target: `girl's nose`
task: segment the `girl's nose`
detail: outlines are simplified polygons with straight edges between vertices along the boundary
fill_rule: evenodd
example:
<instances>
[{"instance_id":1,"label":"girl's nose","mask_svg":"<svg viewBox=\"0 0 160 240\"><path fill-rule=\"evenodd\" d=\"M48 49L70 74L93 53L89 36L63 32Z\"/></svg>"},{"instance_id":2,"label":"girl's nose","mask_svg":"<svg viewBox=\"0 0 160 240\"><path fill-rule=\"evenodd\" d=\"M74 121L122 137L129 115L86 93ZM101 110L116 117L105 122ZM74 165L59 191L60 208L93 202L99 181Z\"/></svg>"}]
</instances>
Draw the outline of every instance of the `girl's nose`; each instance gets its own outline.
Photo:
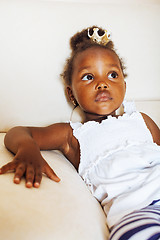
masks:
<instances>
[{"instance_id":1,"label":"girl's nose","mask_svg":"<svg viewBox=\"0 0 160 240\"><path fill-rule=\"evenodd\" d=\"M108 88L108 86L106 82L105 81L101 81L97 83L96 88L97 89L103 90Z\"/></svg>"}]
</instances>

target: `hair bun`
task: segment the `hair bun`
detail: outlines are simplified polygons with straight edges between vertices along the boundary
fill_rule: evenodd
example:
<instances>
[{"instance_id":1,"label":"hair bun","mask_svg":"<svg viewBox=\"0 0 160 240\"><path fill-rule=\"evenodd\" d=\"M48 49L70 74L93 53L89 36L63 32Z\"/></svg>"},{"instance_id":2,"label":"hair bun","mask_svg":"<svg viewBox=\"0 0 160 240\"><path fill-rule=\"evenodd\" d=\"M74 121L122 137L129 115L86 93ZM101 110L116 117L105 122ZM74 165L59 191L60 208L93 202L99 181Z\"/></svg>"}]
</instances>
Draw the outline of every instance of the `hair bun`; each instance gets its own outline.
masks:
<instances>
[{"instance_id":1,"label":"hair bun","mask_svg":"<svg viewBox=\"0 0 160 240\"><path fill-rule=\"evenodd\" d=\"M70 44L72 51L75 51L79 49L83 45L90 40L87 33L89 32L87 31L89 30L85 29L83 30L80 32L79 32L72 37L70 41Z\"/></svg>"}]
</instances>

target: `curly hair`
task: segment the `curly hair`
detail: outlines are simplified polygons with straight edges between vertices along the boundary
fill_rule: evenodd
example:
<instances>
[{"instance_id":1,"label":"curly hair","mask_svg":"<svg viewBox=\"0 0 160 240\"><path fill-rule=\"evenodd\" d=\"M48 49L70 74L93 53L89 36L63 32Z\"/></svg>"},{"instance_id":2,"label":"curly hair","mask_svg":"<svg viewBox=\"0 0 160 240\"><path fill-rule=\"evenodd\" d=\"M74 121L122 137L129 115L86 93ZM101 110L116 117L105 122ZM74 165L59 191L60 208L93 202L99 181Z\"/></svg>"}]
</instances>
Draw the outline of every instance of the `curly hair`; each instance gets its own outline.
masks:
<instances>
[{"instance_id":1,"label":"curly hair","mask_svg":"<svg viewBox=\"0 0 160 240\"><path fill-rule=\"evenodd\" d=\"M114 52L117 56L120 62L120 64L124 77L128 76L127 75L124 70L126 69L126 68L123 61L116 52L114 45L112 41L109 41L106 45L95 42L93 40L92 41L88 35L88 30L91 36L93 33L93 29L96 28L97 28L97 26L93 26L88 28L82 30L82 31L75 34L70 40L70 44L71 50L72 50L71 55L66 61L66 62L63 73L61 75L66 85L71 85L72 81L73 67L74 60L78 53L82 52L89 48L94 47L98 47L110 50ZM106 32L103 29L98 27L99 30L98 31L99 36L101 36Z\"/></svg>"}]
</instances>

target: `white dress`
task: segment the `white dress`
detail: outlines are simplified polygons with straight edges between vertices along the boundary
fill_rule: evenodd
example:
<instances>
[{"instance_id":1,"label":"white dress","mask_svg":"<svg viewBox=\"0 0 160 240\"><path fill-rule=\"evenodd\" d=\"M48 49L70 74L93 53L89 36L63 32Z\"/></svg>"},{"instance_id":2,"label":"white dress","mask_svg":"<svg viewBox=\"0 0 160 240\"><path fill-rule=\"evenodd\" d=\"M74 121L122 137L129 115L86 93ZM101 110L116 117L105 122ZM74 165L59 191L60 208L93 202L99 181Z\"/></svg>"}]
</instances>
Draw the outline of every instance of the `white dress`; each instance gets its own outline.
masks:
<instances>
[{"instance_id":1,"label":"white dress","mask_svg":"<svg viewBox=\"0 0 160 240\"><path fill-rule=\"evenodd\" d=\"M107 223L110 228L125 215L139 209L151 204L153 200L160 199L160 146L159 146L153 142L152 136L145 123L141 114L137 112L133 104L134 103L125 103L125 113L118 118L110 116L105 120L100 123L94 121L90 121L83 124L79 122L77 123L70 122L70 124L73 129L73 133L79 142L80 146L80 163L78 171L95 198L98 199L103 207L107 217Z\"/></svg>"}]
</instances>

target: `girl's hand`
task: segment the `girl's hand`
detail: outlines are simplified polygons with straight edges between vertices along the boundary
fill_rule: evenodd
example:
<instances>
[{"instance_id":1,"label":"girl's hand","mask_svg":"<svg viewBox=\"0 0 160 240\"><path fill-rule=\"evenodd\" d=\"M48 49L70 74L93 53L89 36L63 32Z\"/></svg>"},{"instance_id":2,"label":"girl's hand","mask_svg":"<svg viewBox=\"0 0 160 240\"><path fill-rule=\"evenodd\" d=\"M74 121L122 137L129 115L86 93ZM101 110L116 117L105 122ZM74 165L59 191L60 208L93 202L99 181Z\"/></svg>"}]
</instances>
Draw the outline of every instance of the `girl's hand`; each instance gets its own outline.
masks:
<instances>
[{"instance_id":1,"label":"girl's hand","mask_svg":"<svg viewBox=\"0 0 160 240\"><path fill-rule=\"evenodd\" d=\"M19 184L23 176L25 176L26 180L26 187L31 188L33 185L36 189L37 188L39 187L42 179L42 173L46 174L49 178L57 182L61 181L60 180L59 178L48 164L44 159L41 154L37 149L30 148L30 149L25 146L25 148L20 148L12 161L5 165L0 168L0 174L3 174L9 171L15 171L14 179L13 182L17 184Z\"/></svg>"}]
</instances>

